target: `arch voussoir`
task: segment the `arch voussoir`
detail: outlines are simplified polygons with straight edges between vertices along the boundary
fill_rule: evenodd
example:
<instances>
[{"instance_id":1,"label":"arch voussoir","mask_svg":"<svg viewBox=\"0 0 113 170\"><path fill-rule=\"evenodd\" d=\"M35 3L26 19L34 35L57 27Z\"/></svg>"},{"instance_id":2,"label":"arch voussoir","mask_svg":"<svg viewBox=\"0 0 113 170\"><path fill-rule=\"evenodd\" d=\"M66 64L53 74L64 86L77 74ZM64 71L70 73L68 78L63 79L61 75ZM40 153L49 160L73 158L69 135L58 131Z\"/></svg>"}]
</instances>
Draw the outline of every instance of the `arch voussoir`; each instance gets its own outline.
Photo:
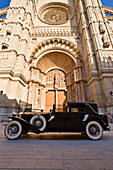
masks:
<instances>
[{"instance_id":1,"label":"arch voussoir","mask_svg":"<svg viewBox=\"0 0 113 170\"><path fill-rule=\"evenodd\" d=\"M67 40L58 38L51 38L53 39L48 39L42 42L36 46L35 47L31 54L31 58L30 56L31 59L38 58L35 56L39 56L39 54L51 47L51 48L55 49L53 48L58 49L56 48L60 49L60 48L64 50L68 49L68 52L71 52L72 55L76 57L76 55L82 56L81 55L81 54L76 45L73 43Z\"/></svg>"}]
</instances>

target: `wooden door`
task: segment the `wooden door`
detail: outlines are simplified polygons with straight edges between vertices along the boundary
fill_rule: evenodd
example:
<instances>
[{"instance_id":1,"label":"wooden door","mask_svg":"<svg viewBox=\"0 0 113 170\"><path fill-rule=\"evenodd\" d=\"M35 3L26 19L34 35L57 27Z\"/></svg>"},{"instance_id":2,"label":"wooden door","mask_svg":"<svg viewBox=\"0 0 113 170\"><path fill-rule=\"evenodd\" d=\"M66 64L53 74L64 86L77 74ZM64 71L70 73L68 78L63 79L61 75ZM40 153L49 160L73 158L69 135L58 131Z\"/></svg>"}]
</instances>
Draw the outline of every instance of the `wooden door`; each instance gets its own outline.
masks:
<instances>
[{"instance_id":1,"label":"wooden door","mask_svg":"<svg viewBox=\"0 0 113 170\"><path fill-rule=\"evenodd\" d=\"M52 109L54 103L55 105L55 91L50 90L52 91L47 91L46 94L46 98L45 107L45 111L47 112L51 111L49 110Z\"/></svg>"},{"instance_id":2,"label":"wooden door","mask_svg":"<svg viewBox=\"0 0 113 170\"><path fill-rule=\"evenodd\" d=\"M62 106L66 104L67 100L67 94L64 90L60 90L60 92L58 89L57 94L57 101L55 99L56 96L55 91L54 91L50 90L52 91L47 91L46 94L46 100L45 109L47 112L51 110L49 109L52 109L54 103L55 105L57 103L57 109L58 107L57 111L63 111L63 107Z\"/></svg>"}]
</instances>

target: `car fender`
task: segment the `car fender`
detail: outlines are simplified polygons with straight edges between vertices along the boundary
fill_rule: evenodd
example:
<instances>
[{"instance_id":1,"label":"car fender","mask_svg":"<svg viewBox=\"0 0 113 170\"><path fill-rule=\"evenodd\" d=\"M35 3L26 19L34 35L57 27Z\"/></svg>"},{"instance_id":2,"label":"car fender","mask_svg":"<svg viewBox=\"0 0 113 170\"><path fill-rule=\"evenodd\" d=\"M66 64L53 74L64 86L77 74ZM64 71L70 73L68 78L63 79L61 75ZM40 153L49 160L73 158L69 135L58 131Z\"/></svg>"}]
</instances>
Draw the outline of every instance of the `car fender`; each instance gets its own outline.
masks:
<instances>
[{"instance_id":1,"label":"car fender","mask_svg":"<svg viewBox=\"0 0 113 170\"><path fill-rule=\"evenodd\" d=\"M35 133L41 133L41 131L39 130L31 124L25 120L20 117L14 116L12 116L7 118L18 121L22 126L22 127L25 126L30 130Z\"/></svg>"},{"instance_id":2,"label":"car fender","mask_svg":"<svg viewBox=\"0 0 113 170\"><path fill-rule=\"evenodd\" d=\"M102 125L103 130L107 130L107 128L104 123L100 118L95 116L91 116L90 118L90 116L85 120L87 121L83 121L83 129L85 130L86 125L91 121L95 121L99 123L100 123L101 127Z\"/></svg>"}]
</instances>

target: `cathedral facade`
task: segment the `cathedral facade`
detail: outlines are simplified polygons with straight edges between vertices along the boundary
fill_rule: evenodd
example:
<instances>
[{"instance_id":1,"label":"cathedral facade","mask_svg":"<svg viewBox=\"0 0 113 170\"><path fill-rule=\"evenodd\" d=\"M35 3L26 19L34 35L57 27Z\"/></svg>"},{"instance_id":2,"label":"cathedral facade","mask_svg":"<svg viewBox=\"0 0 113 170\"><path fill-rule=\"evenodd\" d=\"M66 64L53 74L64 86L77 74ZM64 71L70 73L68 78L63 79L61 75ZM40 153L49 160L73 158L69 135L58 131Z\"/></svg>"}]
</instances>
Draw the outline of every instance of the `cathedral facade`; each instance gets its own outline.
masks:
<instances>
[{"instance_id":1,"label":"cathedral facade","mask_svg":"<svg viewBox=\"0 0 113 170\"><path fill-rule=\"evenodd\" d=\"M113 97L109 94L113 89L113 12L113 8L103 7L100 0L21 0L12 0L9 7L0 10L0 16L5 14L7 18L0 18L0 91L4 91L0 96L0 111L1 117L6 116L14 111L22 110L26 107L30 107L37 112L41 110L48 111L51 109L53 104L60 105L64 105L69 101L80 101L96 102L99 106L99 112L107 114L111 116L113 111ZM106 12L111 15L106 16Z\"/></svg>"}]
</instances>

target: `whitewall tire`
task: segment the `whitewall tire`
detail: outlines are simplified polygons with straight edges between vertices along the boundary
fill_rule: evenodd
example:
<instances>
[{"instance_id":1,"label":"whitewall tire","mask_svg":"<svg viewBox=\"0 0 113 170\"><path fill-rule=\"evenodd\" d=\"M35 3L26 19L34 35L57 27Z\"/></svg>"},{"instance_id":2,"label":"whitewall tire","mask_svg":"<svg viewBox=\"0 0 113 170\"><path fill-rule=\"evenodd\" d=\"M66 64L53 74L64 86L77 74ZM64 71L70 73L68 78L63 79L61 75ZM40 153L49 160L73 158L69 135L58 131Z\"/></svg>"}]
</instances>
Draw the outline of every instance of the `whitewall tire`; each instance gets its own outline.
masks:
<instances>
[{"instance_id":1,"label":"whitewall tire","mask_svg":"<svg viewBox=\"0 0 113 170\"><path fill-rule=\"evenodd\" d=\"M44 117L40 115L35 115L37 116L33 116L30 121L30 125L31 123L33 125L41 131L45 131L44 130L46 127L46 121Z\"/></svg>"},{"instance_id":2,"label":"whitewall tire","mask_svg":"<svg viewBox=\"0 0 113 170\"><path fill-rule=\"evenodd\" d=\"M86 126L86 134L89 138L93 140L97 140L101 139L103 135L103 131L102 127L98 122L94 121L90 121Z\"/></svg>"},{"instance_id":3,"label":"whitewall tire","mask_svg":"<svg viewBox=\"0 0 113 170\"><path fill-rule=\"evenodd\" d=\"M21 124L17 121L10 121L6 126L4 130L4 133L7 138L11 140L13 140L19 138L22 132L22 128Z\"/></svg>"}]
</instances>

